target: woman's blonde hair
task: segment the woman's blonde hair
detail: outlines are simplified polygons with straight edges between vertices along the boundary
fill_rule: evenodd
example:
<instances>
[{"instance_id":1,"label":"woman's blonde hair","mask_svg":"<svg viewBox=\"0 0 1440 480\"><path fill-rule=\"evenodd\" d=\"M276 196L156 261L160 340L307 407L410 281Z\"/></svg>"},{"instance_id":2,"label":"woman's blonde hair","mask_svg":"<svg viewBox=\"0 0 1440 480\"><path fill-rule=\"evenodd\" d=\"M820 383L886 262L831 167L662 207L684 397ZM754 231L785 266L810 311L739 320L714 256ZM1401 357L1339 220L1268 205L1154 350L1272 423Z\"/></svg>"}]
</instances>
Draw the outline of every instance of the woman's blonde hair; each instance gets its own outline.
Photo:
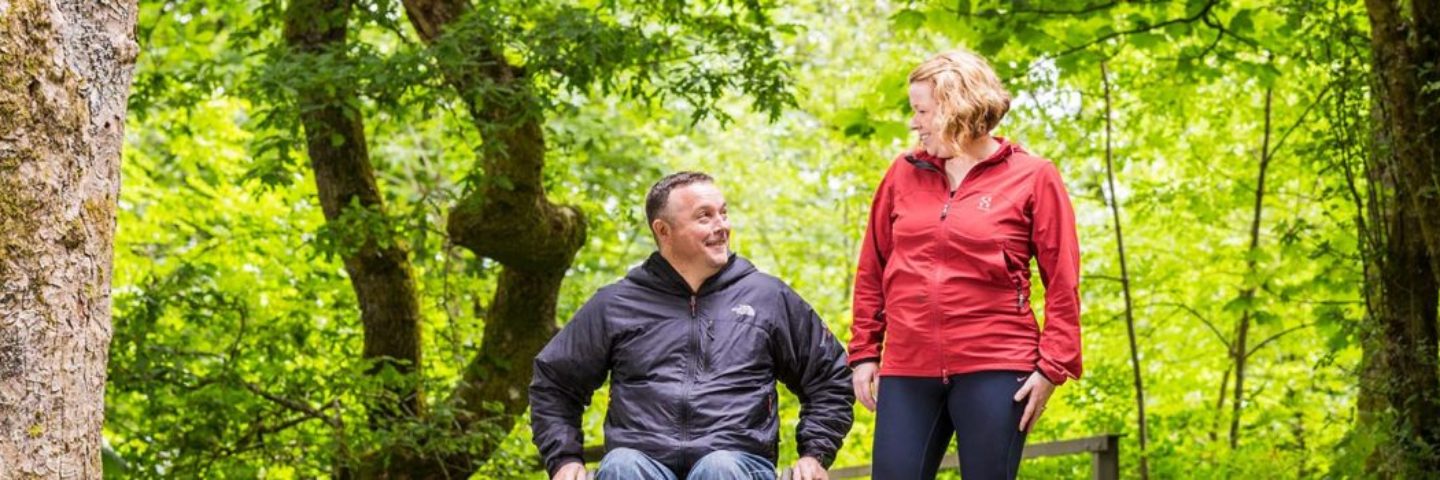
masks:
<instances>
[{"instance_id":1,"label":"woman's blonde hair","mask_svg":"<svg viewBox=\"0 0 1440 480\"><path fill-rule=\"evenodd\" d=\"M978 55L967 50L958 49L938 54L916 67L909 75L909 83L932 81L934 99L937 105L932 127L942 132L942 140L957 152L963 142L989 134L1005 116L1009 109L1011 98L988 62Z\"/></svg>"}]
</instances>

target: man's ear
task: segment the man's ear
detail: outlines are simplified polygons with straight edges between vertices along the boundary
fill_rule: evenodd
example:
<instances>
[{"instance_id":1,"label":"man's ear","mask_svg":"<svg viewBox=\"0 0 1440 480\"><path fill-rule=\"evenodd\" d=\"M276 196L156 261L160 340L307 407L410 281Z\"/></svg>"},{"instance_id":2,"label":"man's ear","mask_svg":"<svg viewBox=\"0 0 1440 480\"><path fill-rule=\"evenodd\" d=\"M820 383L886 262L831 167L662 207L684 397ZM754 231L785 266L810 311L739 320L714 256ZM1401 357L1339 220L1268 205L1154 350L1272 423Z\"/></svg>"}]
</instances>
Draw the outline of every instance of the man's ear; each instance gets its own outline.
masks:
<instances>
[{"instance_id":1,"label":"man's ear","mask_svg":"<svg viewBox=\"0 0 1440 480\"><path fill-rule=\"evenodd\" d=\"M657 247L661 240L666 239L671 234L670 225L662 219L656 218L651 224L652 231L657 241Z\"/></svg>"}]
</instances>

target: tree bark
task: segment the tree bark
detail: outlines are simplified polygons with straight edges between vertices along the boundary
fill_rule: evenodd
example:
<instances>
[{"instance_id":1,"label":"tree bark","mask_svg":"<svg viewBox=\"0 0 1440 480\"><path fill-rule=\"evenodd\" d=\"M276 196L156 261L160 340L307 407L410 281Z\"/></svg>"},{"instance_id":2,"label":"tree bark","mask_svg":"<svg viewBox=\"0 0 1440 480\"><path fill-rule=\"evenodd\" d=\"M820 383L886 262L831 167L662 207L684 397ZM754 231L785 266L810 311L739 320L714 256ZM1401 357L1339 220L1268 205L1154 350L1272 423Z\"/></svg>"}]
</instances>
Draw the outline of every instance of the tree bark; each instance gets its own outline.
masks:
<instances>
[{"instance_id":1,"label":"tree bark","mask_svg":"<svg viewBox=\"0 0 1440 480\"><path fill-rule=\"evenodd\" d=\"M1440 182L1440 133L1436 129L1440 122L1440 74L1432 65L1440 55L1440 2L1433 0L1410 1L1366 0L1371 26L1374 139L1371 150L1370 188L1380 193L1367 206L1366 224L1375 239L1367 267L1366 294L1370 304L1369 323L1364 333L1365 356L1362 360L1360 414L1362 430L1385 436L1369 457L1370 468L1380 476L1421 478L1440 469L1440 393L1440 336L1437 332L1437 304L1440 300Z\"/></svg>"},{"instance_id":2,"label":"tree bark","mask_svg":"<svg viewBox=\"0 0 1440 480\"><path fill-rule=\"evenodd\" d=\"M1434 64L1440 56L1440 12L1440 0L1366 0L1371 23L1371 41L1377 102L1380 108L1377 126L1386 130L1390 141L1383 145L1377 144L1389 162L1396 166L1398 187L1414 194L1407 196L1405 206L1414 209L1421 241L1430 255L1431 271L1440 277L1440 156L1440 126L1440 69ZM1402 12L1402 6L1412 7L1408 14Z\"/></svg>"},{"instance_id":3,"label":"tree bark","mask_svg":"<svg viewBox=\"0 0 1440 480\"><path fill-rule=\"evenodd\" d=\"M0 470L17 478L100 478L104 389L111 328L112 244L126 103L138 50L134 37L137 7L134 1L103 3L36 0L0 1L0 174Z\"/></svg>"},{"instance_id":4,"label":"tree bark","mask_svg":"<svg viewBox=\"0 0 1440 480\"><path fill-rule=\"evenodd\" d=\"M532 376L532 360L556 331L556 303L564 276L586 236L586 221L578 209L551 203L546 196L542 177L546 147L542 128L543 112L524 71L505 61L499 44L487 36L491 32L463 31L464 39L445 38L449 28L458 28L471 6L462 0L408 0L403 3L413 26L426 43L454 50L464 61L441 65L442 74L466 104L484 143L477 149L484 178L451 209L447 230L453 242L503 266L487 317L483 343L447 399L446 406L457 411L458 428L470 432L485 430L496 434L468 451L439 457L416 455L412 452L389 452L363 468L361 476L397 478L464 478L472 474L478 461L488 457L528 406L527 386Z\"/></svg>"},{"instance_id":5,"label":"tree bark","mask_svg":"<svg viewBox=\"0 0 1440 480\"><path fill-rule=\"evenodd\" d=\"M329 84L300 89L298 103L322 210L333 233L342 238L344 264L359 303L364 333L364 359L377 361L370 373L389 367L403 374L418 372L421 366L421 318L416 288L407 250L388 231L378 232L356 227L346 218L379 217L383 226L389 224L369 156L362 114L356 107L359 98L350 85ZM349 0L292 0L287 8L284 36L294 53L344 56L347 25L352 5ZM390 388L394 398L372 406L372 416L380 419L421 414L424 401L417 382Z\"/></svg>"},{"instance_id":6,"label":"tree bark","mask_svg":"<svg viewBox=\"0 0 1440 480\"><path fill-rule=\"evenodd\" d=\"M1435 419L1440 418L1439 387L1437 380L1437 304L1440 300L1440 286L1435 282L1429 261L1430 256L1419 237L1418 216L1408 209L1399 207L1404 199L1394 199L1386 221L1371 223L1387 226L1384 249L1375 256L1384 256L1367 280L1374 309L1370 313L1373 324L1366 327L1364 343L1366 350L1362 366L1360 412L1362 423L1369 424L1373 431L1394 438L1382 438L1369 460L1372 470L1387 478L1423 478L1423 473L1440 471L1440 461L1433 449L1440 444L1440 428Z\"/></svg>"},{"instance_id":7,"label":"tree bark","mask_svg":"<svg viewBox=\"0 0 1440 480\"><path fill-rule=\"evenodd\" d=\"M585 237L585 221L578 210L549 203L542 184L545 148L539 104L530 93L529 80L521 70L506 63L496 46L482 41L488 32L466 31L467 38L452 45L467 59L454 67L442 65L447 81L461 94L484 141L479 151L485 178L452 209L447 230L453 242L500 263L503 268L485 323L483 344L448 397L447 406L457 411L458 429L467 433L487 429L495 437L462 453L438 455L414 451L371 452L357 473L364 478L463 478L472 474L478 461L488 457L527 406L532 359L556 331L555 312L561 281ZM300 107L309 151L327 221L343 225L347 209L362 208L376 215L384 210L369 160L360 112L353 107L356 93L338 84L300 90ZM393 358L404 372L420 363L420 317L406 251L396 242L366 238L358 252L344 259L360 302L366 330L366 358ZM286 40L295 51L310 54L343 53L347 18L351 5L348 0L293 0L286 15ZM439 43L446 28L458 22L469 8L466 2L405 2L411 22L427 43ZM419 391L405 392L402 413L422 414Z\"/></svg>"}]
</instances>

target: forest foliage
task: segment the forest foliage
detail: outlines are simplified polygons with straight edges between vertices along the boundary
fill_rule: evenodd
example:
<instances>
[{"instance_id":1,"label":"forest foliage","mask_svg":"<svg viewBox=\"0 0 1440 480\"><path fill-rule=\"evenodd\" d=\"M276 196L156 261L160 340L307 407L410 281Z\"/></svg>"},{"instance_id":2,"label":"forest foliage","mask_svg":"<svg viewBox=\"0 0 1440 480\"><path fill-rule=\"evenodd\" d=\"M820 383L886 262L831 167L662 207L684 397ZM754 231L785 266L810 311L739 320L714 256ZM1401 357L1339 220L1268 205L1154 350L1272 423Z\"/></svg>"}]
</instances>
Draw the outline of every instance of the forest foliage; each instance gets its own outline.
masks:
<instances>
[{"instance_id":1,"label":"forest foliage","mask_svg":"<svg viewBox=\"0 0 1440 480\"><path fill-rule=\"evenodd\" d=\"M698 169L715 175L730 204L734 249L801 292L842 340L848 339L850 288L870 195L894 155L910 146L905 78L911 68L935 52L964 46L991 59L1016 101L997 133L1058 164L1074 200L1081 238L1085 377L1060 388L1030 442L1120 433L1125 476L1136 476L1141 454L1124 285L1128 283L1147 424L1146 464L1155 478L1345 477L1363 474L1372 438L1355 428L1364 274L1356 223L1369 132L1369 28L1363 4L1334 0L1045 1L845 2L502 1L480 2L464 27L502 37L505 57L528 73L547 142L542 183L551 200L583 211L587 233L559 292L556 321L562 323L599 287L616 280L654 249L641 211L645 189L666 172ZM361 461L385 445L449 452L485 440L501 444L476 473L481 478L543 478L523 417L511 429L477 427L455 435L444 414L374 429L363 406L397 384L416 385L438 405L478 350L501 266L454 243L445 227L452 205L468 193L510 180L476 168L487 144L459 93L444 80L455 46L422 41L395 0L357 0L346 50L297 59L283 48L283 2L142 1L138 35L142 49L128 123L115 257L115 316L104 434L116 466L137 477L316 477ZM342 261L358 240L401 244L408 251L423 321L422 374L367 374L359 307ZM352 89L386 210L326 222L306 155L297 92L317 88ZM857 407L856 423L835 465L869 464L874 415ZM1088 457L1026 460L1022 478L1073 478L1089 475ZM782 402L781 464L793 462L797 401L788 394ZM606 395L601 391L584 419L589 443L599 443ZM1125 246L1124 273L1116 240L1117 211ZM1243 387L1235 392L1237 360L1244 360Z\"/></svg>"}]
</instances>

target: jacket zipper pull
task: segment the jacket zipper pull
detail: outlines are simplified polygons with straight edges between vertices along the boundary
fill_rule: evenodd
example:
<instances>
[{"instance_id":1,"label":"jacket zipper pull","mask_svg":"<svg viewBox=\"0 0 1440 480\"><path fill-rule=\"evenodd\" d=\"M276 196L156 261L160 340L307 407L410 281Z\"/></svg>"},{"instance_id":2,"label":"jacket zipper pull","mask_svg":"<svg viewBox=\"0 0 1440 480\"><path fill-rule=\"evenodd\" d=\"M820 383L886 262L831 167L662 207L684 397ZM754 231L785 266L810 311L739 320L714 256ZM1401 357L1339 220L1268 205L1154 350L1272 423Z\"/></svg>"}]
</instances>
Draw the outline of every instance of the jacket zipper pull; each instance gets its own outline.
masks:
<instances>
[{"instance_id":1,"label":"jacket zipper pull","mask_svg":"<svg viewBox=\"0 0 1440 480\"><path fill-rule=\"evenodd\" d=\"M697 315L697 301L696 296L692 295L689 302L690 312L693 320Z\"/></svg>"},{"instance_id":2,"label":"jacket zipper pull","mask_svg":"<svg viewBox=\"0 0 1440 480\"><path fill-rule=\"evenodd\" d=\"M946 369L942 368L942 385L948 385L949 381L949 378L948 369Z\"/></svg>"},{"instance_id":3,"label":"jacket zipper pull","mask_svg":"<svg viewBox=\"0 0 1440 480\"><path fill-rule=\"evenodd\" d=\"M1016 288L1017 296L1017 313L1023 312L1024 305L1025 301L1025 297L1021 289L1018 287Z\"/></svg>"},{"instance_id":4,"label":"jacket zipper pull","mask_svg":"<svg viewBox=\"0 0 1440 480\"><path fill-rule=\"evenodd\" d=\"M947 200L942 209L941 215L940 216L940 220L944 220L948 216L948 212L950 208L950 202Z\"/></svg>"}]
</instances>

